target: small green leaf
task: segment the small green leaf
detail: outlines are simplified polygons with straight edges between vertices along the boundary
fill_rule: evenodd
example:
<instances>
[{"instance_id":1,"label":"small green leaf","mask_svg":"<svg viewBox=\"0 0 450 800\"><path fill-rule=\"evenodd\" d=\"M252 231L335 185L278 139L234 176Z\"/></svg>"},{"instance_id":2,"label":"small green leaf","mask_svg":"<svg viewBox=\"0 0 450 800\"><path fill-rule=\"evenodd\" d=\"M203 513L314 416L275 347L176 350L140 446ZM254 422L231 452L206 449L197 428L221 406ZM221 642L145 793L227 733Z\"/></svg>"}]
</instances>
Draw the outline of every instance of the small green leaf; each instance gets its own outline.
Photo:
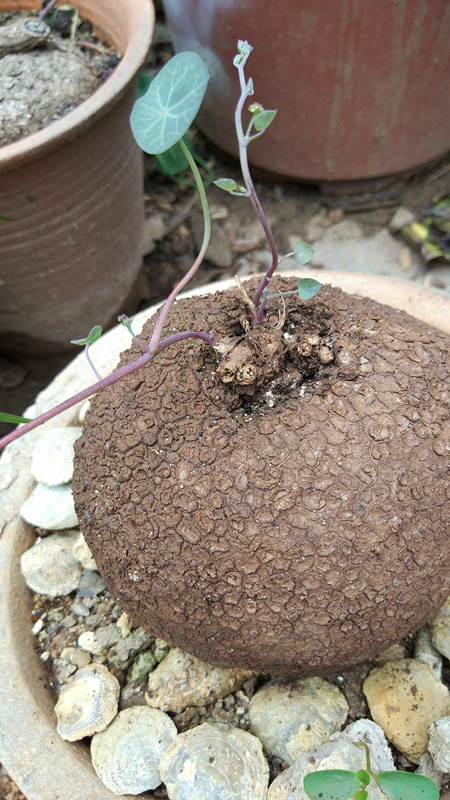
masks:
<instances>
[{"instance_id":1,"label":"small green leaf","mask_svg":"<svg viewBox=\"0 0 450 800\"><path fill-rule=\"evenodd\" d=\"M250 77L247 83L247 94L249 95L253 95L254 91L254 85L252 77L251 79Z\"/></svg>"},{"instance_id":2,"label":"small green leaf","mask_svg":"<svg viewBox=\"0 0 450 800\"><path fill-rule=\"evenodd\" d=\"M302 300L306 300L310 299L316 295L320 289L322 285L321 283L313 279L309 278L305 278L303 279L299 279L297 288L299 296Z\"/></svg>"},{"instance_id":3,"label":"small green leaf","mask_svg":"<svg viewBox=\"0 0 450 800\"><path fill-rule=\"evenodd\" d=\"M369 785L370 781L370 775L366 770L362 769L355 772L358 778L361 783L362 784L366 786Z\"/></svg>"},{"instance_id":4,"label":"small green leaf","mask_svg":"<svg viewBox=\"0 0 450 800\"><path fill-rule=\"evenodd\" d=\"M138 97L142 97L147 91L152 81L152 78L150 74L144 72L139 74L137 89Z\"/></svg>"},{"instance_id":5,"label":"small green leaf","mask_svg":"<svg viewBox=\"0 0 450 800\"><path fill-rule=\"evenodd\" d=\"M234 196L247 196L248 194L246 188L237 184L234 180L223 178L212 182L219 188L224 190L228 192Z\"/></svg>"},{"instance_id":6,"label":"small green leaf","mask_svg":"<svg viewBox=\"0 0 450 800\"><path fill-rule=\"evenodd\" d=\"M237 45L238 53L235 57L233 61L234 66L238 67L242 62L242 61L249 56L253 48L248 42L243 40L239 40Z\"/></svg>"},{"instance_id":7,"label":"small green leaf","mask_svg":"<svg viewBox=\"0 0 450 800\"><path fill-rule=\"evenodd\" d=\"M154 156L155 165L159 172L172 177L189 168L188 162L180 146L179 142L163 153ZM192 142L187 133L181 138L191 153L192 153Z\"/></svg>"},{"instance_id":8,"label":"small green leaf","mask_svg":"<svg viewBox=\"0 0 450 800\"><path fill-rule=\"evenodd\" d=\"M93 343L99 339L102 333L102 327L97 325L93 327L87 337L82 339L75 340L71 340L71 344L76 344L82 346L88 345Z\"/></svg>"},{"instance_id":9,"label":"small green leaf","mask_svg":"<svg viewBox=\"0 0 450 800\"><path fill-rule=\"evenodd\" d=\"M295 244L294 249L294 254L295 260L299 263L304 264L309 263L314 253L314 248L306 242L300 241Z\"/></svg>"},{"instance_id":10,"label":"small green leaf","mask_svg":"<svg viewBox=\"0 0 450 800\"><path fill-rule=\"evenodd\" d=\"M1 215L0 213L0 220L5 221L11 221L13 220L9 217L5 215Z\"/></svg>"},{"instance_id":11,"label":"small green leaf","mask_svg":"<svg viewBox=\"0 0 450 800\"><path fill-rule=\"evenodd\" d=\"M368 796L368 792L364 789L361 789L356 792L354 796L354 800L367 800Z\"/></svg>"},{"instance_id":12,"label":"small green leaf","mask_svg":"<svg viewBox=\"0 0 450 800\"><path fill-rule=\"evenodd\" d=\"M153 155L165 152L181 139L188 129L198 112L210 77L207 67L199 55L194 52L182 52L170 59L152 82L146 93L136 101L130 117L130 122L135 139L142 150Z\"/></svg>"},{"instance_id":13,"label":"small green leaf","mask_svg":"<svg viewBox=\"0 0 450 800\"><path fill-rule=\"evenodd\" d=\"M430 779L424 776L413 773L401 771L389 771L387 772L381 772L375 775L376 781L388 799L389 800L439 800L439 790L436 784Z\"/></svg>"},{"instance_id":14,"label":"small green leaf","mask_svg":"<svg viewBox=\"0 0 450 800\"><path fill-rule=\"evenodd\" d=\"M277 110L262 110L262 111L254 115L254 119L253 123L254 127L258 132L262 132L266 130L272 122L275 117L277 113Z\"/></svg>"},{"instance_id":15,"label":"small green leaf","mask_svg":"<svg viewBox=\"0 0 450 800\"><path fill-rule=\"evenodd\" d=\"M215 181L214 180L214 184L219 188L223 189L225 191L230 192L235 191L238 187L237 183L233 179L222 178Z\"/></svg>"},{"instance_id":16,"label":"small green leaf","mask_svg":"<svg viewBox=\"0 0 450 800\"><path fill-rule=\"evenodd\" d=\"M3 422L11 423L15 424L24 423L31 421L30 419L15 415L4 412L0 412L0 421Z\"/></svg>"},{"instance_id":17,"label":"small green leaf","mask_svg":"<svg viewBox=\"0 0 450 800\"><path fill-rule=\"evenodd\" d=\"M303 787L305 792L311 800L350 800L355 793L360 787L360 783L355 773L345 770L320 770L304 776Z\"/></svg>"}]
</instances>

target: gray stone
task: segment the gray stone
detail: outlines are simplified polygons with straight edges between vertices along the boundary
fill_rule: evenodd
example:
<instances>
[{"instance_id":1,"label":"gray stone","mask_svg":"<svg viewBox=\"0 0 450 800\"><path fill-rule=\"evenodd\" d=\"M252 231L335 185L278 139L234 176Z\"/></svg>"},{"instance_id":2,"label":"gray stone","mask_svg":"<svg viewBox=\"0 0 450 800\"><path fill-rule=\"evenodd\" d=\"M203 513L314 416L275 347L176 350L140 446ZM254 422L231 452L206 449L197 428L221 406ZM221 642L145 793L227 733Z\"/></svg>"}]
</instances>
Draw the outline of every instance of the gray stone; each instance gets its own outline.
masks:
<instances>
[{"instance_id":1,"label":"gray stone","mask_svg":"<svg viewBox=\"0 0 450 800\"><path fill-rule=\"evenodd\" d=\"M348 711L348 704L343 694L337 687L320 677L307 677L290 679L276 679L263 686L253 697L249 706L250 729L261 741L266 752L279 757L290 764L295 760L299 753L312 751L328 740L331 735L336 732L345 721Z\"/></svg>"},{"instance_id":2,"label":"gray stone","mask_svg":"<svg viewBox=\"0 0 450 800\"><path fill-rule=\"evenodd\" d=\"M406 207L400 206L396 211L389 223L389 228L391 232L396 233L400 232L403 227L412 223L415 218L413 212Z\"/></svg>"},{"instance_id":3,"label":"gray stone","mask_svg":"<svg viewBox=\"0 0 450 800\"><path fill-rule=\"evenodd\" d=\"M82 433L82 427L69 426L71 427L52 428L43 433L33 449L31 464L31 471L36 481L51 486L70 483L73 476L74 443Z\"/></svg>"},{"instance_id":4,"label":"gray stone","mask_svg":"<svg viewBox=\"0 0 450 800\"><path fill-rule=\"evenodd\" d=\"M442 772L450 772L450 716L445 716L432 722L429 728L429 737L428 748L429 752L432 757L435 767Z\"/></svg>"},{"instance_id":5,"label":"gray stone","mask_svg":"<svg viewBox=\"0 0 450 800\"><path fill-rule=\"evenodd\" d=\"M383 666L372 671L363 683L363 691L366 697L372 717L383 729L387 737L411 762L416 763L422 754L427 750L429 725L436 719L450 713L450 693L446 686L434 676L428 664L420 660L404 658L398 661L390 662Z\"/></svg>"},{"instance_id":6,"label":"gray stone","mask_svg":"<svg viewBox=\"0 0 450 800\"><path fill-rule=\"evenodd\" d=\"M434 617L430 624L432 641L434 645L440 653L450 660L450 595L444 604Z\"/></svg>"},{"instance_id":7,"label":"gray stone","mask_svg":"<svg viewBox=\"0 0 450 800\"><path fill-rule=\"evenodd\" d=\"M146 700L149 705L165 711L179 712L188 706L201 706L223 697L241 687L245 680L253 674L247 670L235 669L222 669L205 663L178 648L173 648L155 670L150 674L146 695Z\"/></svg>"},{"instance_id":8,"label":"gray stone","mask_svg":"<svg viewBox=\"0 0 450 800\"><path fill-rule=\"evenodd\" d=\"M373 721L369 719L362 718L348 725L343 731L334 734L330 737L330 741L337 742L343 741L358 742L364 742L369 746L372 766L374 772L394 770L395 766L391 750L383 730L380 726Z\"/></svg>"},{"instance_id":9,"label":"gray stone","mask_svg":"<svg viewBox=\"0 0 450 800\"><path fill-rule=\"evenodd\" d=\"M415 640L414 657L427 663L435 676L438 680L442 680L442 657L438 650L433 646L430 627L427 625L417 632Z\"/></svg>"},{"instance_id":10,"label":"gray stone","mask_svg":"<svg viewBox=\"0 0 450 800\"><path fill-rule=\"evenodd\" d=\"M77 527L78 521L74 507L71 485L50 487L39 482L21 507L20 513L23 519L31 525L48 530L60 530Z\"/></svg>"}]
</instances>

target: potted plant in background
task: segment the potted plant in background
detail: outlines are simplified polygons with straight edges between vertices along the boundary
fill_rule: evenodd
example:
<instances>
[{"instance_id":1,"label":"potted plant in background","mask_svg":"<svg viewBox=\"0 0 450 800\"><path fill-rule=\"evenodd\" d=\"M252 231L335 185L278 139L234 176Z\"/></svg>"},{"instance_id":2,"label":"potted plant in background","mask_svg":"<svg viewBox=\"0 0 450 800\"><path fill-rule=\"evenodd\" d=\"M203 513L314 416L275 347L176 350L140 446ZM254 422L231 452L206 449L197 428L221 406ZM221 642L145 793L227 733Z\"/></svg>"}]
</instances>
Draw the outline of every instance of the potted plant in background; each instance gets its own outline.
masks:
<instances>
[{"instance_id":1,"label":"potted plant in background","mask_svg":"<svg viewBox=\"0 0 450 800\"><path fill-rule=\"evenodd\" d=\"M151 0L120 0L112 4L103 0L81 0L77 5L78 13L91 21L95 34L119 50L123 57L111 76L86 100L68 114L42 130L0 148L0 210L3 216L0 234L1 292L0 307L0 349L21 357L68 351L74 330L84 319L86 327L95 315L104 326L110 325L124 305L134 309L146 291L142 273L143 185L142 156L131 135L128 119L136 95L137 77L149 51L154 25L154 11ZM32 0L1 0L0 11L34 10L38 4Z\"/></svg>"},{"instance_id":2,"label":"potted plant in background","mask_svg":"<svg viewBox=\"0 0 450 800\"><path fill-rule=\"evenodd\" d=\"M276 113L252 103L248 131L238 127L245 187L226 180L219 183L226 190L252 199L270 241L274 262L259 287L250 285L216 298L210 308L206 297L172 306L181 286L177 286L162 311L137 340L127 319L122 320L136 340L136 346L109 378L80 393L65 405L66 409L96 390L111 386L94 401L78 453L75 493L82 526L87 533L105 576L114 593L138 620L151 612L157 631L218 663L247 662L256 669L262 666L261 657L269 670L287 673L297 669L325 670L345 659L358 661L422 622L442 600L445 593L439 577L440 564L433 562L437 551L444 562L449 550L434 517L429 492L439 492L439 476L436 465L440 455L440 386L448 372L440 355L447 338L440 332L370 302L338 295L327 288L317 303L303 304L317 292L318 284L313 281L300 282L298 289L301 301L292 299L297 293L295 283L271 281L280 260L249 175L246 160L246 145L266 129ZM432 424L433 448L426 435L419 441L422 467L419 484L409 462L416 463L414 450L402 457L401 486L414 489L408 505L401 489L396 497L387 495L388 473L398 473L399 464L394 467L396 439L388 429L395 423L401 435L408 434L410 426L401 415L419 412L421 430ZM148 118L139 124L139 113L134 116L134 129L146 148L147 133L159 140L168 119L179 101L195 93L195 75L186 74L187 86L169 69L166 74L170 89L168 106L159 98L161 106L153 119L151 114L162 83L155 83ZM318 507L322 518L328 514L316 493L323 492L321 466L335 450L332 463L351 457L352 467L346 462L336 492L324 490L332 502L333 525L316 528ZM23 636L18 643L11 624L12 603L20 586L17 561L8 556L2 590L7 623L3 633L16 652L23 650ZM11 508L4 513L15 518L18 496L29 488L30 477L15 446L6 452L5 475L16 454L20 460L11 481ZM348 626L326 642L327 630L343 619L325 616L318 590L336 585L341 599L338 614L344 613ZM152 488L139 503L139 514L119 526L120 503L115 493L119 475L124 475L123 501L134 503L144 482ZM221 621L224 604L237 605L242 597L246 630L259 628L251 642L246 638L246 652L242 654L242 626ZM268 541L275 548L284 543L273 565L276 585L270 586L269 573L255 582L254 558L267 553ZM12 545L16 559L30 533L16 518L6 525L2 543L5 552ZM216 459L207 453L211 426L215 426L214 447L225 450L225 460L214 470L212 481L222 480L222 487L215 485L214 498L209 495L210 480L205 467ZM289 552L287 527L293 506L297 522L302 514L303 527L292 531L297 558L281 576L279 560ZM244 79L243 69L251 48L242 41L235 62L241 78L240 111L253 90L253 83ZM394 558L396 578L385 586L371 584L374 564L383 564L382 571L375 569L377 582L389 573L391 556L406 542L413 559ZM4 675L4 692L25 684L24 662L31 671L33 654L22 655L19 673ZM176 599L176 587L170 586L172 602L168 616L162 613L158 600L166 598L172 568L177 572L183 595ZM242 587L235 603L212 595L227 590L220 587L229 576ZM226 565L224 575L213 576L229 546L229 535L236 556L235 570ZM340 552L341 536L326 536L345 519L343 541L349 531L356 545ZM163 553L173 552L155 575L154 567L158 559L156 525L164 537ZM429 598L428 585L417 606L415 597L424 573L435 588L434 598ZM424 403L425 380L434 384L434 396L428 398L431 419L420 413ZM175 497L169 500L171 465L188 471L179 475ZM35 712L44 698L41 688L34 687L23 699L30 702ZM152 576L152 586L143 604L140 594L141 571ZM127 556L115 565L114 542L118 530ZM181 396L192 379L205 385L186 402ZM397 603L390 593L392 582L399 593L400 619L392 623L391 609ZM307 449L317 438L316 421L327 440L334 430L338 438L322 445L320 435L312 452ZM242 528L245 511L240 502L253 503L255 518ZM354 463L361 436L370 455L362 455L363 466ZM279 625L296 627L290 648ZM317 535L310 554L306 553L303 533ZM189 417L195 430L183 438L178 431ZM350 477L364 473L364 490L361 495ZM200 637L190 626L190 617L202 616ZM300 574L305 593L292 592L292 580ZM308 247L301 243L295 252L302 263L308 259ZM426 542L411 526L429 523ZM100 510L103 533L109 529L108 542L98 545ZM70 750L68 768L84 756L81 750ZM138 518L153 499L152 522ZM48 720L41 721L40 735L46 732L57 747ZM369 599L360 615L354 599L362 594ZM344 407L351 395L359 405L348 416ZM392 385L392 373L407 383L401 392ZM207 244L209 223L203 196L206 223L201 258ZM383 607L381 615L369 602L373 592ZM390 421L387 411L377 405L383 393L383 404L393 402ZM82 770L87 792L92 787L86 763ZM330 426L326 416L330 407L340 411ZM107 342L108 350L123 331L114 331ZM346 318L350 328L345 335L337 324ZM261 518L260 511L267 515L277 511L278 521ZM150 390L143 402L138 396L145 383ZM294 482L304 476L304 484L288 488L285 481ZM154 501L162 483L165 495L157 505ZM266 611L271 602L273 614L267 629ZM295 612L295 603L299 599L305 619ZM214 411L205 415L205 406L212 398ZM55 781L64 781L63 761ZM141 373L135 369L148 365L158 356L156 363ZM101 405L108 394L114 410ZM266 490L277 495L268 500L259 494ZM354 554L364 554L359 571ZM139 464L141 444L149 448ZM110 453L114 454L114 468L106 466ZM317 565L310 561L316 554L325 559ZM288 617L278 606L284 596ZM173 368L178 371L172 384L168 375ZM362 633L369 619L377 624L369 625L370 633ZM183 126L176 131L175 142L184 134ZM233 631L228 644L221 632ZM385 369L393 356L397 368ZM199 585L211 577L216 586ZM62 382L75 376L70 367ZM61 392L60 380L49 392ZM121 445L132 434L131 448ZM269 465L273 472L258 480ZM415 446L408 435L404 448ZM205 551L210 553L211 561L205 566ZM173 143L161 138L162 149ZM306 611L312 595L312 616ZM257 442L257 451L252 452L251 439ZM131 540L136 533L143 547ZM288 358L287 371L279 360ZM190 562L189 569L183 559L183 550ZM416 578L412 595L410 575ZM82 342L88 347L95 334ZM186 541L186 548L179 547L180 537ZM346 449L341 434L351 442ZM247 546L257 536L256 548ZM100 466L100 484L94 475ZM23 738L29 740L29 730L24 729ZM366 488L375 501L369 504ZM426 476L427 469L433 472L432 481ZM220 513L210 525L214 510ZM422 386L419 399L413 392ZM206 603L199 602L198 588ZM394 514L402 509L403 520ZM121 451L127 463L121 466ZM100 443L104 432L108 443ZM336 559L329 557L338 547ZM158 416L163 396L162 417ZM274 588L269 605L266 599ZM326 473L334 475L334 465ZM355 438L354 423L360 434ZM383 513L389 518L380 523ZM136 589L140 605L136 607Z\"/></svg>"},{"instance_id":3,"label":"potted plant in background","mask_svg":"<svg viewBox=\"0 0 450 800\"><path fill-rule=\"evenodd\" d=\"M176 51L195 50L205 59L213 78L198 119L199 127L211 141L223 151L238 155L232 129L232 114L234 106L233 43L239 37L250 38L255 47L253 74L258 86L263 87L262 101L269 107L276 107L289 124L271 129L263 143L256 142L250 157L252 165L277 175L317 183L327 193L372 191L384 187L397 176L416 169L443 156L449 149L449 118L442 100L442 76L448 68L448 7L445 0L427 6L417 0L404 5L385 0L331 4L325 0L286 0L282 3L268 3L263 0L163 0ZM273 52L274 41L283 57L271 60L267 54Z\"/></svg>"}]
</instances>

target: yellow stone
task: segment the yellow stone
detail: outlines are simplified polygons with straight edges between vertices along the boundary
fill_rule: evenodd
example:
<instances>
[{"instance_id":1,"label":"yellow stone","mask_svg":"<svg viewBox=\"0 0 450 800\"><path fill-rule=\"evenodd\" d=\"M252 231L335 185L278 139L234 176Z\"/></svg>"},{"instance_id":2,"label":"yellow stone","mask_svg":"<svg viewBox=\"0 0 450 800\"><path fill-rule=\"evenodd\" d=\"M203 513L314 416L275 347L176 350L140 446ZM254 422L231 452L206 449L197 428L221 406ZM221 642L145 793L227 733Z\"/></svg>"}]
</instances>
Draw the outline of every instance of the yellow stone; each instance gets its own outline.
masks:
<instances>
[{"instance_id":1,"label":"yellow stone","mask_svg":"<svg viewBox=\"0 0 450 800\"><path fill-rule=\"evenodd\" d=\"M450 714L450 693L446 686L434 676L427 663L414 659L405 659L390 662L372 671L363 683L363 688L373 720L382 727L388 739L412 762L418 763L419 758L427 749L429 725L436 719Z\"/></svg>"}]
</instances>

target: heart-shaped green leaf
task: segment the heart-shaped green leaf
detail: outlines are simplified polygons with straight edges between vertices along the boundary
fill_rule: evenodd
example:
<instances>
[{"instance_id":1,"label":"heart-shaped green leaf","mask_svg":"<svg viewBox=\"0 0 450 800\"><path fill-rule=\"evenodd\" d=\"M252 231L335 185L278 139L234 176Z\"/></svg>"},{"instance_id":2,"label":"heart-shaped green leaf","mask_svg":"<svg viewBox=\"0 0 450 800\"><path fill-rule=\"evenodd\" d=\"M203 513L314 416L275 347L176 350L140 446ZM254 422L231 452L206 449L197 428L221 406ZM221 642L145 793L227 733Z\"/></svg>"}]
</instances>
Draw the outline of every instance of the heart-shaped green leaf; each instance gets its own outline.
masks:
<instances>
[{"instance_id":1,"label":"heart-shaped green leaf","mask_svg":"<svg viewBox=\"0 0 450 800\"><path fill-rule=\"evenodd\" d=\"M258 132L262 132L266 130L274 119L277 113L277 110L263 110L258 113L254 115L253 122L254 127Z\"/></svg>"},{"instance_id":2,"label":"heart-shaped green leaf","mask_svg":"<svg viewBox=\"0 0 450 800\"><path fill-rule=\"evenodd\" d=\"M297 288L299 296L302 300L306 300L311 298L317 294L322 285L321 283L313 279L309 278L305 278L303 279L299 279Z\"/></svg>"},{"instance_id":3,"label":"heart-shaped green leaf","mask_svg":"<svg viewBox=\"0 0 450 800\"><path fill-rule=\"evenodd\" d=\"M361 785L355 773L345 770L320 770L304 776L303 787L305 792L311 800L350 800Z\"/></svg>"},{"instance_id":4,"label":"heart-shaped green leaf","mask_svg":"<svg viewBox=\"0 0 450 800\"><path fill-rule=\"evenodd\" d=\"M210 77L207 67L199 55L193 52L183 52L170 59L150 85L146 93L136 101L130 119L132 130L137 143L144 151L153 155L163 153L179 141L186 132L194 119L201 104Z\"/></svg>"},{"instance_id":5,"label":"heart-shaped green leaf","mask_svg":"<svg viewBox=\"0 0 450 800\"><path fill-rule=\"evenodd\" d=\"M439 790L436 784L430 779L418 774L402 771L388 771L376 774L375 778L378 784L388 799L389 800L439 800Z\"/></svg>"},{"instance_id":6,"label":"heart-shaped green leaf","mask_svg":"<svg viewBox=\"0 0 450 800\"><path fill-rule=\"evenodd\" d=\"M295 244L294 249L294 256L296 261L302 264L308 263L311 259L314 253L314 248L306 242L300 241Z\"/></svg>"}]
</instances>

